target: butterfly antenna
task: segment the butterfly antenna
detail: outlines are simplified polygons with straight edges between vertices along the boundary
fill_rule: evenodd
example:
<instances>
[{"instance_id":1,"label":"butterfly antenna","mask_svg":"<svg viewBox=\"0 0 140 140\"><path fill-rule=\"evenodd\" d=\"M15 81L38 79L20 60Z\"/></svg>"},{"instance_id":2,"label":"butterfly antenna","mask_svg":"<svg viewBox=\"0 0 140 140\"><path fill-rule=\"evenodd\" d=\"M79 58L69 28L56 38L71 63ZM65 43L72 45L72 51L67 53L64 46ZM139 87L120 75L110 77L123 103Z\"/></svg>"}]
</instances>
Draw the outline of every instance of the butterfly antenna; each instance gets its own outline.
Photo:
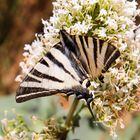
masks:
<instances>
[{"instance_id":1,"label":"butterfly antenna","mask_svg":"<svg viewBox=\"0 0 140 140\"><path fill-rule=\"evenodd\" d=\"M94 121L96 121L96 117L93 112L91 108L90 103L91 103L93 99L91 98L90 97L87 101L87 105L90 112L92 116ZM96 126L100 127L98 128L105 132L106 130L104 126L100 123L96 123Z\"/></svg>"},{"instance_id":2,"label":"butterfly antenna","mask_svg":"<svg viewBox=\"0 0 140 140\"><path fill-rule=\"evenodd\" d=\"M96 120L96 118L91 108L91 105L90 105L93 99L91 98L90 97L87 101L87 105L90 112L92 116L94 121Z\"/></svg>"}]
</instances>

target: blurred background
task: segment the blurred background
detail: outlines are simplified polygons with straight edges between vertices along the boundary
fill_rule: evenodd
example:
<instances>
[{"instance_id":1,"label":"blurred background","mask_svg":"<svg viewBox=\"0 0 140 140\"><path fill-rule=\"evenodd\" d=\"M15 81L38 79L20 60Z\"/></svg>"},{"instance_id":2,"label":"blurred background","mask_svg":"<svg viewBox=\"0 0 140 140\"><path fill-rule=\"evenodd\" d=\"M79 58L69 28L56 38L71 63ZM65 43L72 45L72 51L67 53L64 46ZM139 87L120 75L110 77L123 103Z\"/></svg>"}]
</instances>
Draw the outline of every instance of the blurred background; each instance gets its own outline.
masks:
<instances>
[{"instance_id":1,"label":"blurred background","mask_svg":"<svg viewBox=\"0 0 140 140\"><path fill-rule=\"evenodd\" d=\"M52 0L0 0L0 120L4 118L5 112L10 112L14 108L17 112L25 115L26 116L36 115L41 117L43 119L48 117L56 113L58 108L59 110L63 108L57 105L59 104L55 105L58 99L57 97L52 97L40 99L36 99L22 104L16 104L14 97L15 96L15 92L19 84L15 82L15 77L20 73L19 62L23 60L23 56L22 56L24 44L30 44L35 38L35 33L39 33L43 32L43 26L40 19L48 19L52 14ZM123 130L119 130L119 135L118 140L140 140L140 113L136 112L132 114L133 115L128 114L124 117L126 121L126 128ZM110 139L107 134L100 130L90 129L90 126L88 124L87 118L82 118L80 124L81 122L81 127L75 131L75 134L70 134L71 139L77 139L84 140L88 138L88 140L94 139L97 140L106 140ZM68 103L62 99L60 100L64 105L64 111L67 110ZM140 18L137 18L136 24L140 24ZM81 137L82 132L86 135ZM138 0L139 6L140 4L140 0Z\"/></svg>"}]
</instances>

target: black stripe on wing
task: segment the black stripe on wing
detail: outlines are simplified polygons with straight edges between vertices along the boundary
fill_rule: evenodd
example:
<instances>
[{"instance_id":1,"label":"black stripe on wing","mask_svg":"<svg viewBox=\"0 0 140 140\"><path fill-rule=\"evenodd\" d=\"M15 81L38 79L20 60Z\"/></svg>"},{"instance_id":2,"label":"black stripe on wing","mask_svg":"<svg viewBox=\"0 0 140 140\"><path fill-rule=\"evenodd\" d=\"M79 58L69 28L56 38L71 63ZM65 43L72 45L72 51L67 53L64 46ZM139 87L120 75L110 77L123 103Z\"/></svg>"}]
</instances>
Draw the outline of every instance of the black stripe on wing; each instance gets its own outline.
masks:
<instances>
[{"instance_id":1,"label":"black stripe on wing","mask_svg":"<svg viewBox=\"0 0 140 140\"><path fill-rule=\"evenodd\" d=\"M83 38L84 37L80 36L79 37L81 44L82 49L86 58L88 64L89 66L89 61L87 52L85 48L86 46L84 44Z\"/></svg>"},{"instance_id":2,"label":"black stripe on wing","mask_svg":"<svg viewBox=\"0 0 140 140\"><path fill-rule=\"evenodd\" d=\"M30 100L36 98L47 96L53 95L57 93L59 92L55 90L49 90L42 88L37 88L33 87L35 88L31 87L33 88L29 87L19 87L17 91L16 101L17 103L26 102L24 101Z\"/></svg>"},{"instance_id":3,"label":"black stripe on wing","mask_svg":"<svg viewBox=\"0 0 140 140\"><path fill-rule=\"evenodd\" d=\"M25 77L27 78L23 79L27 82L31 81L29 82L35 82L40 83L42 82L38 80L28 75L28 76Z\"/></svg>"},{"instance_id":4,"label":"black stripe on wing","mask_svg":"<svg viewBox=\"0 0 140 140\"><path fill-rule=\"evenodd\" d=\"M51 80L51 81L63 83L64 81L61 80L53 76L52 76L45 74L42 73L35 69L32 69L34 70L30 73L40 78L45 79Z\"/></svg>"},{"instance_id":5,"label":"black stripe on wing","mask_svg":"<svg viewBox=\"0 0 140 140\"><path fill-rule=\"evenodd\" d=\"M103 45L105 41L103 40L99 40L99 52L101 53Z\"/></svg>"},{"instance_id":6,"label":"black stripe on wing","mask_svg":"<svg viewBox=\"0 0 140 140\"><path fill-rule=\"evenodd\" d=\"M97 43L97 39L93 38L94 50L93 51L94 55L93 53L94 57L94 60L96 68L97 68L97 46L98 48Z\"/></svg>"},{"instance_id":7,"label":"black stripe on wing","mask_svg":"<svg viewBox=\"0 0 140 140\"><path fill-rule=\"evenodd\" d=\"M115 50L114 54L111 56L105 65L104 70L107 71L110 67L113 62L120 56L120 54L119 50Z\"/></svg>"},{"instance_id":8,"label":"black stripe on wing","mask_svg":"<svg viewBox=\"0 0 140 140\"><path fill-rule=\"evenodd\" d=\"M60 30L60 39L62 44L64 48L67 47L68 49L69 50L74 53L77 58L81 57L80 56L80 51L76 44L75 43L72 37L73 36L71 36L64 30Z\"/></svg>"},{"instance_id":9,"label":"black stripe on wing","mask_svg":"<svg viewBox=\"0 0 140 140\"><path fill-rule=\"evenodd\" d=\"M106 51L104 61L104 63L105 65L111 55L116 49L117 48L113 46L108 44L107 50Z\"/></svg>"},{"instance_id":10,"label":"black stripe on wing","mask_svg":"<svg viewBox=\"0 0 140 140\"><path fill-rule=\"evenodd\" d=\"M102 72L106 72L114 61L120 56L120 52L115 46L108 44L108 47L106 51L104 62L104 68Z\"/></svg>"},{"instance_id":11,"label":"black stripe on wing","mask_svg":"<svg viewBox=\"0 0 140 140\"><path fill-rule=\"evenodd\" d=\"M88 38L88 36L84 36L85 41L87 45L87 48L89 48L88 41L89 36Z\"/></svg>"},{"instance_id":12,"label":"black stripe on wing","mask_svg":"<svg viewBox=\"0 0 140 140\"><path fill-rule=\"evenodd\" d=\"M51 61L55 64L60 68L62 69L73 78L75 79L75 78L65 67L60 61L59 63L59 59L58 61L49 51L46 56L49 60L50 58L50 62Z\"/></svg>"},{"instance_id":13,"label":"black stripe on wing","mask_svg":"<svg viewBox=\"0 0 140 140\"><path fill-rule=\"evenodd\" d=\"M39 62L44 65L48 67L49 67L49 65L44 59L43 57Z\"/></svg>"},{"instance_id":14,"label":"black stripe on wing","mask_svg":"<svg viewBox=\"0 0 140 140\"><path fill-rule=\"evenodd\" d=\"M27 96L31 93L37 92L48 91L47 89L39 87L21 87L23 86L19 87L17 91L18 95L18 96L23 95L25 94L23 94L24 92Z\"/></svg>"}]
</instances>

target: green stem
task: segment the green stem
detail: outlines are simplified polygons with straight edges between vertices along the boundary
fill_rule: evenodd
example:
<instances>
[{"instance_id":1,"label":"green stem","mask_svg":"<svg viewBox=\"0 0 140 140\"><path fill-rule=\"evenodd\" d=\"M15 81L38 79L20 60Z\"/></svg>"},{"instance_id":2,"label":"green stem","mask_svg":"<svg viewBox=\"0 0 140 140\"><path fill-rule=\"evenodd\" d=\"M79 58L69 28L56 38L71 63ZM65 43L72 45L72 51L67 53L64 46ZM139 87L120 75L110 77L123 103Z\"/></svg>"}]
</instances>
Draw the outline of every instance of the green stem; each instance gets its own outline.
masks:
<instances>
[{"instance_id":1,"label":"green stem","mask_svg":"<svg viewBox=\"0 0 140 140\"><path fill-rule=\"evenodd\" d=\"M73 102L67 117L65 124L66 127L70 127L72 119L73 116L78 104L79 100L78 100L75 98Z\"/></svg>"},{"instance_id":2,"label":"green stem","mask_svg":"<svg viewBox=\"0 0 140 140\"><path fill-rule=\"evenodd\" d=\"M75 98L73 102L67 117L65 124L66 129L62 135L61 140L66 140L68 132L68 130L67 127L68 129L71 125L71 124L73 117L75 111L79 102L80 101Z\"/></svg>"}]
</instances>

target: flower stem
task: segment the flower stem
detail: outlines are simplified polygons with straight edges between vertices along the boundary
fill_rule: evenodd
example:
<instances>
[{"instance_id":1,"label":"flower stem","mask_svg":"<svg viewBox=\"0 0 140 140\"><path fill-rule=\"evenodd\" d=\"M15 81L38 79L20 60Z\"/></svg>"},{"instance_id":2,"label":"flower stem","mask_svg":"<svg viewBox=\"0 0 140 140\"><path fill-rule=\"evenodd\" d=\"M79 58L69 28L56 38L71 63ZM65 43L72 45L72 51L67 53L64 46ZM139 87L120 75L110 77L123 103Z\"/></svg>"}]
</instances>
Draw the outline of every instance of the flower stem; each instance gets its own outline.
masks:
<instances>
[{"instance_id":1,"label":"flower stem","mask_svg":"<svg viewBox=\"0 0 140 140\"><path fill-rule=\"evenodd\" d=\"M67 117L65 124L66 127L70 127L72 119L73 116L78 104L79 100L78 101L76 97L73 102Z\"/></svg>"},{"instance_id":2,"label":"flower stem","mask_svg":"<svg viewBox=\"0 0 140 140\"><path fill-rule=\"evenodd\" d=\"M68 113L68 114L65 124L66 129L62 135L61 140L66 140L68 132L68 131L67 127L68 129L71 125L71 122L73 118L74 113L76 109L79 102L79 99L78 101L76 97L73 102L69 112Z\"/></svg>"}]
</instances>

